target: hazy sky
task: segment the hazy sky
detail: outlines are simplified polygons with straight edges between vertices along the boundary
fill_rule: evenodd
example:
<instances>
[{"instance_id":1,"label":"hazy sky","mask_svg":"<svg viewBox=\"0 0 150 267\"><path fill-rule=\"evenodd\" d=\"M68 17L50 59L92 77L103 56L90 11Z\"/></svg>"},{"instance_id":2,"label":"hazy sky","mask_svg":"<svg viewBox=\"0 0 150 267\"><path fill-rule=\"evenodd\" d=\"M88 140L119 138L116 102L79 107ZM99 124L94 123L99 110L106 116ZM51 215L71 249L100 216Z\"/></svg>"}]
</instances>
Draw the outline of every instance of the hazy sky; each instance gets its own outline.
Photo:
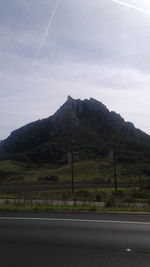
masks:
<instances>
[{"instance_id":1,"label":"hazy sky","mask_svg":"<svg viewBox=\"0 0 150 267\"><path fill-rule=\"evenodd\" d=\"M125 120L133 122L137 128L140 128L150 134L150 36L150 0L144 0L68 0L0 0L0 130L0 139L7 137L11 131L29 122L52 115L66 100L67 96L70 95L75 98L87 98L92 97L104 103L110 110L114 110L122 116Z\"/></svg>"}]
</instances>

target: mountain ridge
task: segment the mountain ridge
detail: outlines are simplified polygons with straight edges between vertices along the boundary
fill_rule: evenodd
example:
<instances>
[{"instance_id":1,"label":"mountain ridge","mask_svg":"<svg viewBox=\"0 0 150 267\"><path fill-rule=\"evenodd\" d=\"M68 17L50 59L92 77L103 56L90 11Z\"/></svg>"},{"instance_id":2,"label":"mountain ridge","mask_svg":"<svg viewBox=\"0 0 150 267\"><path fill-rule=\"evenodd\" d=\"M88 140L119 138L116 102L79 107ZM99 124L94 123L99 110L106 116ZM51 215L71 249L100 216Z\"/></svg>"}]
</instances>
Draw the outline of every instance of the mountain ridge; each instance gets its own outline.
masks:
<instances>
[{"instance_id":1,"label":"mountain ridge","mask_svg":"<svg viewBox=\"0 0 150 267\"><path fill-rule=\"evenodd\" d=\"M34 121L13 131L5 140L1 142L0 151L1 158L7 155L8 158L14 157L19 153L21 157L34 160L35 157L41 159L41 154L43 159L49 161L54 160L59 161L69 149L72 136L73 135L80 149L85 145L89 145L91 152L86 153L92 156L104 155L109 148L113 136L117 136L122 147L126 150L129 146L132 146L132 150L142 151L142 146L149 146L150 140L150 136L135 127L133 123L125 121L120 115L113 111L111 111L101 102L93 98L81 100L82 99L74 99L69 95L67 100L53 115L41 120Z\"/></svg>"}]
</instances>

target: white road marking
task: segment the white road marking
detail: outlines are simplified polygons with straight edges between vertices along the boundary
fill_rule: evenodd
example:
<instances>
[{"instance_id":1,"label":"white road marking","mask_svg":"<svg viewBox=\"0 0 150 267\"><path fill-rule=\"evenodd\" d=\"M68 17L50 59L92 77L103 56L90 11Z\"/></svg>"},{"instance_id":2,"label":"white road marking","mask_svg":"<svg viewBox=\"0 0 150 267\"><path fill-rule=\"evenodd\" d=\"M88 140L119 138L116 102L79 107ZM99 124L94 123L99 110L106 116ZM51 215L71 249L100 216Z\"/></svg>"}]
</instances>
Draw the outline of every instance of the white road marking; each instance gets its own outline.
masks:
<instances>
[{"instance_id":1,"label":"white road marking","mask_svg":"<svg viewBox=\"0 0 150 267\"><path fill-rule=\"evenodd\" d=\"M97 223L107 223L124 224L133 224L146 225L150 225L150 222L142 222L128 221L124 221L108 220L91 220L87 219L89 220L83 219L73 219L57 218L44 218L32 217L34 218L26 217L0 217L0 220L27 220L48 221L64 221L69 222L67 221L72 222L89 222L94 223L92 222Z\"/></svg>"},{"instance_id":2,"label":"white road marking","mask_svg":"<svg viewBox=\"0 0 150 267\"><path fill-rule=\"evenodd\" d=\"M132 252L132 250L128 248L128 249L125 250L128 252Z\"/></svg>"}]
</instances>

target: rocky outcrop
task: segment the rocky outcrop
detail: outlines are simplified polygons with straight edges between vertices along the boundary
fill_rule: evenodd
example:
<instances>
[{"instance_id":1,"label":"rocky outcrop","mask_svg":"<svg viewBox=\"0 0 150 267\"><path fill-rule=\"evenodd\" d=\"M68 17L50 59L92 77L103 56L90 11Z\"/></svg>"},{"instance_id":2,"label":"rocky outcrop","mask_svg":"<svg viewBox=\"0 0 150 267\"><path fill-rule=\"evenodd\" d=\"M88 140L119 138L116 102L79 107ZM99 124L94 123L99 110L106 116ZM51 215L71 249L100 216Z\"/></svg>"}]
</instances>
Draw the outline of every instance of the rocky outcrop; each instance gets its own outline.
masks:
<instances>
[{"instance_id":1,"label":"rocky outcrop","mask_svg":"<svg viewBox=\"0 0 150 267\"><path fill-rule=\"evenodd\" d=\"M21 153L30 154L29 151L40 151L35 153L36 158L44 152L49 157L55 155L55 157L63 152L64 152L66 146L69 141L69 136L74 135L78 141L79 146L90 144L90 151L98 151L92 153L101 153L109 148L113 135L118 136L122 144L134 143L137 142L141 146L150 141L150 137L138 129L130 122L125 122L123 118L120 115L113 111L110 112L104 104L93 98L81 100L82 99L74 99L69 95L67 100L54 114L46 119L36 121L22 127L12 132L10 136L7 139L0 143L0 153ZM48 143L51 148L46 148Z\"/></svg>"}]
</instances>

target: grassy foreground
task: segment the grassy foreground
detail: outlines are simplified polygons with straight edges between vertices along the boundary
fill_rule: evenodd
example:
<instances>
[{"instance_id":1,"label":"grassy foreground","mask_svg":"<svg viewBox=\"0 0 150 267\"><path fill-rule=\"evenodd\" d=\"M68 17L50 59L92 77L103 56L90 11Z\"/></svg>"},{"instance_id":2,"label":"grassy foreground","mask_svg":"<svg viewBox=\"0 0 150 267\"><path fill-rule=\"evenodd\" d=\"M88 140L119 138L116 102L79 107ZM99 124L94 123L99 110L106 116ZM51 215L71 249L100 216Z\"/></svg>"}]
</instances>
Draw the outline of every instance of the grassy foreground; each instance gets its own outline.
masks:
<instances>
[{"instance_id":1,"label":"grassy foreground","mask_svg":"<svg viewBox=\"0 0 150 267\"><path fill-rule=\"evenodd\" d=\"M70 182L71 176L71 168L69 164L64 165L50 164L32 164L10 160L6 160L4 161L0 161L0 183L10 184L13 183L38 183L44 180L47 176L49 180L45 180L50 183L65 183ZM114 177L113 170L113 164L109 162L107 158L103 158L99 157L100 158L89 160L81 161L74 163L74 178L76 182L90 182L109 183L113 182ZM129 184L135 183L138 187L139 183L139 169L142 168L148 169L150 171L148 168L150 168L148 163L143 166L135 165L131 163L129 164L117 163L117 174L118 182L123 183ZM145 175L141 178L143 183L149 181L149 176ZM55 181L53 180L55 176Z\"/></svg>"},{"instance_id":2,"label":"grassy foreground","mask_svg":"<svg viewBox=\"0 0 150 267\"><path fill-rule=\"evenodd\" d=\"M34 205L20 205L6 204L2 204L4 205L0 205L0 211L72 211L70 212L77 211L84 211L82 212L88 211L95 212L93 211L101 212L105 212L109 211L116 212L146 212L150 213L150 208L144 208L126 207L111 207L107 208L105 207L87 206L53 206L36 204Z\"/></svg>"},{"instance_id":3,"label":"grassy foreground","mask_svg":"<svg viewBox=\"0 0 150 267\"><path fill-rule=\"evenodd\" d=\"M33 164L18 162L10 160L0 161L0 210L29 211L48 211L52 210L59 211L105 211L146 212L150 212L150 178L148 174L139 175L139 168L142 166L137 166L130 164L117 164L117 169L118 191L114 191L114 181L113 164L109 163L107 159L99 158L90 160L74 163L74 175L75 191L72 195L71 188L71 169L70 165L60 166L49 164ZM105 203L105 207L97 206L88 205L85 203L77 205L68 205L67 201L100 202ZM65 202L65 206L58 203L57 207L52 201L48 206L43 200L53 200ZM35 204L34 200L38 199L44 202L41 204ZM131 205L137 202L137 206ZM2 201L6 199L6 203ZM147 168L147 166L142 168Z\"/></svg>"}]
</instances>

